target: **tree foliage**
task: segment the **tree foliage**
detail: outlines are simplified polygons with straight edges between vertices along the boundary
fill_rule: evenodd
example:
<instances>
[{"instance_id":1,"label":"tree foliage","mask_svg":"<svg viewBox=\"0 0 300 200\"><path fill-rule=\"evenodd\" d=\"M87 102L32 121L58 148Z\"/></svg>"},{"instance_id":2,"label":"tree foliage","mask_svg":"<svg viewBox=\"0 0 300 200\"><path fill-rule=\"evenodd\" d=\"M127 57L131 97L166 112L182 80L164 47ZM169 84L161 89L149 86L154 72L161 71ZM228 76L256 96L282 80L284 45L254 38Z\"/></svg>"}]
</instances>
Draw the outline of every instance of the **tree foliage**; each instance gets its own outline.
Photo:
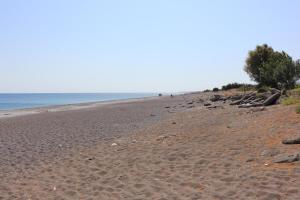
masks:
<instances>
[{"instance_id":1,"label":"tree foliage","mask_svg":"<svg viewBox=\"0 0 300 200\"><path fill-rule=\"evenodd\" d=\"M273 48L265 44L260 46L257 46L255 50L249 52L248 56L246 60L245 71L249 74L250 78L256 82L261 86L268 86L278 88L284 88L289 89L294 87L297 80L300 76L300 65L299 60L295 61L286 53L284 51L280 52L274 51Z\"/></svg>"}]
</instances>

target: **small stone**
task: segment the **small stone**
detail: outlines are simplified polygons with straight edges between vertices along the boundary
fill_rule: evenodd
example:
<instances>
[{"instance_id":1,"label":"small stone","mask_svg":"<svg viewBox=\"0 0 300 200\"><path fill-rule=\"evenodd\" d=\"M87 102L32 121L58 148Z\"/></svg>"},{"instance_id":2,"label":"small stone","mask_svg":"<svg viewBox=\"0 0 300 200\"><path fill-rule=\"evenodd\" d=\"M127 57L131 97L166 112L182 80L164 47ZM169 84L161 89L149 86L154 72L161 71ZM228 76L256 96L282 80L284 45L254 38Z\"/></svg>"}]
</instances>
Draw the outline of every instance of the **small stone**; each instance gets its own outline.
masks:
<instances>
[{"instance_id":1,"label":"small stone","mask_svg":"<svg viewBox=\"0 0 300 200\"><path fill-rule=\"evenodd\" d=\"M285 154L279 155L274 158L274 163L291 163L299 160L299 154L297 153L293 154Z\"/></svg>"},{"instance_id":2,"label":"small stone","mask_svg":"<svg viewBox=\"0 0 300 200\"><path fill-rule=\"evenodd\" d=\"M250 158L246 160L246 162L250 162L254 161L254 158Z\"/></svg>"},{"instance_id":3,"label":"small stone","mask_svg":"<svg viewBox=\"0 0 300 200\"><path fill-rule=\"evenodd\" d=\"M280 153L279 150L275 149L270 149L262 151L260 155L264 157L272 157L278 155Z\"/></svg>"},{"instance_id":4,"label":"small stone","mask_svg":"<svg viewBox=\"0 0 300 200\"><path fill-rule=\"evenodd\" d=\"M111 146L117 146L117 144L116 143L112 143Z\"/></svg>"},{"instance_id":5,"label":"small stone","mask_svg":"<svg viewBox=\"0 0 300 200\"><path fill-rule=\"evenodd\" d=\"M211 103L204 103L204 106L211 106Z\"/></svg>"},{"instance_id":6,"label":"small stone","mask_svg":"<svg viewBox=\"0 0 300 200\"><path fill-rule=\"evenodd\" d=\"M172 124L176 124L176 122L172 122Z\"/></svg>"}]
</instances>

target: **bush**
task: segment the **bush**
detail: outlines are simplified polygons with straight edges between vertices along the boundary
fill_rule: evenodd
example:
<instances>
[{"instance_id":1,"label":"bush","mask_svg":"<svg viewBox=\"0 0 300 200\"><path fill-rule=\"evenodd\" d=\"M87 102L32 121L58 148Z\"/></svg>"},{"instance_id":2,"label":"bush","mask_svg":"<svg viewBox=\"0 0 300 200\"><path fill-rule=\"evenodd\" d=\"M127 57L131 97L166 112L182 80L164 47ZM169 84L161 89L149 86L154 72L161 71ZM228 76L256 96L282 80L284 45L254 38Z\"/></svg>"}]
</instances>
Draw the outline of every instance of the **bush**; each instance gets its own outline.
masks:
<instances>
[{"instance_id":1,"label":"bush","mask_svg":"<svg viewBox=\"0 0 300 200\"><path fill-rule=\"evenodd\" d=\"M255 88L255 86L251 84L247 84L235 83L229 83L229 84L222 86L222 90L224 91L232 89L238 89L242 91L247 91L256 89Z\"/></svg>"},{"instance_id":2,"label":"bush","mask_svg":"<svg viewBox=\"0 0 300 200\"><path fill-rule=\"evenodd\" d=\"M213 92L218 92L219 90L219 88L213 88Z\"/></svg>"},{"instance_id":3,"label":"bush","mask_svg":"<svg viewBox=\"0 0 300 200\"><path fill-rule=\"evenodd\" d=\"M243 84L235 83L229 83L229 84L222 86L222 90L227 90L240 88L242 85Z\"/></svg>"},{"instance_id":4,"label":"bush","mask_svg":"<svg viewBox=\"0 0 300 200\"><path fill-rule=\"evenodd\" d=\"M260 85L258 86L267 86L276 88L281 89L283 88L288 89L294 88L295 85L300 76L300 61L293 61L291 57L287 53L274 51L273 48L265 44L260 46L257 46L255 50L249 52L246 60L246 64L244 70L248 73L249 77Z\"/></svg>"}]
</instances>

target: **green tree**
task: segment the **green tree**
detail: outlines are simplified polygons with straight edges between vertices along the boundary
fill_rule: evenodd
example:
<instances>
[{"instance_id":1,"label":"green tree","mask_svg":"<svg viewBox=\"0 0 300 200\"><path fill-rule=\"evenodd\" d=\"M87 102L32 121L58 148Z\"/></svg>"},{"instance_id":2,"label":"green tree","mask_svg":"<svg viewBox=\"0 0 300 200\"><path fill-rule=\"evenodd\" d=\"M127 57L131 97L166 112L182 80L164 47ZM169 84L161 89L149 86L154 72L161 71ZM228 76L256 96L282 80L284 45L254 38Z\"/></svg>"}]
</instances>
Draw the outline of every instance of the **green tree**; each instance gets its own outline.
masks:
<instances>
[{"instance_id":1,"label":"green tree","mask_svg":"<svg viewBox=\"0 0 300 200\"><path fill-rule=\"evenodd\" d=\"M249 51L248 56L246 60L246 64L244 69L248 74L252 80L258 83L262 83L265 82L263 74L264 73L267 71L263 69L265 64L270 58L274 53L274 51L272 47L270 47L266 44L263 45L259 46L257 46L255 50L251 51Z\"/></svg>"},{"instance_id":2,"label":"green tree","mask_svg":"<svg viewBox=\"0 0 300 200\"><path fill-rule=\"evenodd\" d=\"M280 89L283 88L289 89L294 87L297 80L300 76L300 66L299 61L293 61L292 57L290 57L287 53L274 51L272 48L265 44L261 46L257 46L254 51L250 51L248 56L246 60L245 71L248 73L252 80L256 81L260 86L268 86L278 88Z\"/></svg>"}]
</instances>

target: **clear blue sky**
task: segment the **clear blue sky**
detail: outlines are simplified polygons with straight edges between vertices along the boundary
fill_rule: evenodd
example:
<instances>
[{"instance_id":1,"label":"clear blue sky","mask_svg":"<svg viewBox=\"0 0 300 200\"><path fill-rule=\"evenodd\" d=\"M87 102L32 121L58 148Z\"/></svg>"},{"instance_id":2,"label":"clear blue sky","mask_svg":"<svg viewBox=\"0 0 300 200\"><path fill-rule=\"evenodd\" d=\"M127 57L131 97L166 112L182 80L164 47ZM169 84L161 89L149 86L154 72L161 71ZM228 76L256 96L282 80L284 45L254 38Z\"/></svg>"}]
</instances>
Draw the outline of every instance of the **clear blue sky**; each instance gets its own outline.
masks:
<instances>
[{"instance_id":1,"label":"clear blue sky","mask_svg":"<svg viewBox=\"0 0 300 200\"><path fill-rule=\"evenodd\" d=\"M245 1L201 0L134 0L109 0L104 1L98 0L25 0L2 0L0 4L0 92L150 92L155 91L170 92L200 90L217 86L230 82L250 82L243 70L244 63L248 50L254 49L257 44L267 43L277 50L285 50L295 59L300 57L300 28L299 24L300 14L300 1L296 0L285 1L281 0L251 0Z\"/></svg>"}]
</instances>

